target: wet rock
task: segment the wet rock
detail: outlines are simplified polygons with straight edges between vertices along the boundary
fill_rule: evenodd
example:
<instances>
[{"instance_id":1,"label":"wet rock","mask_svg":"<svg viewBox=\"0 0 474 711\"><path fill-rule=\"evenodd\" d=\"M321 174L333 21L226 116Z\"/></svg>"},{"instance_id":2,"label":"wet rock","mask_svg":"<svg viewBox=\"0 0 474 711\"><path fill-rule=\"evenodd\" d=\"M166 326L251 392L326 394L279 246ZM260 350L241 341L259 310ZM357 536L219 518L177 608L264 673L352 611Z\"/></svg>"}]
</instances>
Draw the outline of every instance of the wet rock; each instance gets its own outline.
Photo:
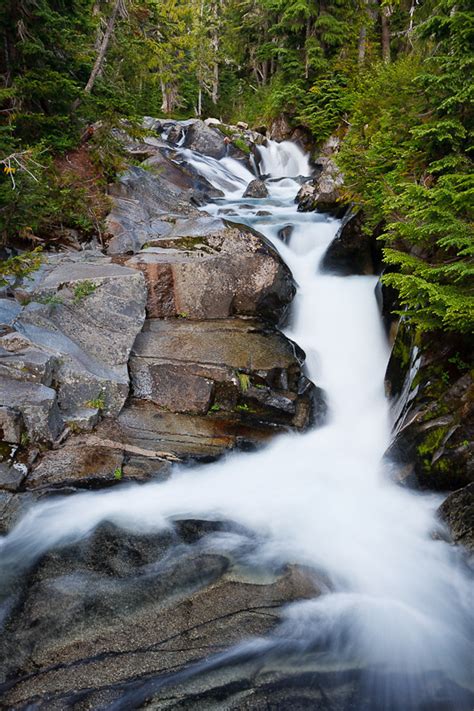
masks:
<instances>
[{"instance_id":1,"label":"wet rock","mask_svg":"<svg viewBox=\"0 0 474 711\"><path fill-rule=\"evenodd\" d=\"M471 484L450 494L440 507L438 513L441 519L446 523L455 542L464 546L474 554L474 483Z\"/></svg>"},{"instance_id":2,"label":"wet rock","mask_svg":"<svg viewBox=\"0 0 474 711\"><path fill-rule=\"evenodd\" d=\"M150 401L131 399L130 403L125 406L116 421L106 420L101 422L95 434L100 439L118 443L128 455L133 458L133 466L138 468L151 478L162 472L163 463L173 462L173 458L186 462L207 462L214 461L227 451L234 449L250 449L268 442L278 431L282 431L284 427L274 424L270 425L257 421L249 421L238 412L225 412L217 411L205 416L170 412L160 409Z\"/></svg>"},{"instance_id":3,"label":"wet rock","mask_svg":"<svg viewBox=\"0 0 474 711\"><path fill-rule=\"evenodd\" d=\"M379 269L381 262L381 253L376 241L376 235L364 232L364 212L351 209L347 212L335 237L329 246L323 258L321 266L327 272L343 276L357 274L373 274Z\"/></svg>"},{"instance_id":4,"label":"wet rock","mask_svg":"<svg viewBox=\"0 0 474 711\"><path fill-rule=\"evenodd\" d=\"M118 471L121 475L124 458L123 451L99 446L91 446L87 444L87 440L73 437L60 449L44 453L39 463L28 476L26 482L26 488L30 490L60 487L95 488L115 483Z\"/></svg>"},{"instance_id":5,"label":"wet rock","mask_svg":"<svg viewBox=\"0 0 474 711\"><path fill-rule=\"evenodd\" d=\"M153 241L154 247L143 251L128 261L127 265L144 272L148 287L147 313L149 317L165 318L172 316L181 316L189 319L220 318L236 315L258 315L271 321L281 322L284 318L295 292L291 273L274 248L261 236L242 227L226 226L222 221L201 216L198 220L178 221L170 237Z\"/></svg>"},{"instance_id":6,"label":"wet rock","mask_svg":"<svg viewBox=\"0 0 474 711\"><path fill-rule=\"evenodd\" d=\"M391 399L394 427L393 441L386 454L387 458L396 464L395 475L398 481L411 486L439 490L451 490L465 486L474 481L474 428L473 405L474 384L469 368L470 348L464 339L451 334L426 334L417 337L403 320L398 329L386 375L386 387Z\"/></svg>"},{"instance_id":7,"label":"wet rock","mask_svg":"<svg viewBox=\"0 0 474 711\"><path fill-rule=\"evenodd\" d=\"M289 244L290 240L292 234L294 229L294 225L290 224L289 224L280 229L278 233L278 238L282 240L285 244Z\"/></svg>"},{"instance_id":8,"label":"wet rock","mask_svg":"<svg viewBox=\"0 0 474 711\"><path fill-rule=\"evenodd\" d=\"M171 411L204 414L213 409L238 412L256 419L303 428L314 422L313 412L317 401L323 399L321 393L316 393L313 385L302 376L301 367L305 355L279 332L266 328L257 321L232 319L213 321L182 321L178 323L160 320L149 320L135 342L130 368L134 396L152 401L160 407Z\"/></svg>"},{"instance_id":9,"label":"wet rock","mask_svg":"<svg viewBox=\"0 0 474 711\"><path fill-rule=\"evenodd\" d=\"M250 182L247 187L243 195L244 198L255 198L260 199L268 197L268 190L263 180L255 179Z\"/></svg>"},{"instance_id":10,"label":"wet rock","mask_svg":"<svg viewBox=\"0 0 474 711\"><path fill-rule=\"evenodd\" d=\"M197 121L188 127L184 144L184 146L204 155L212 157L216 159L221 159L227 154L227 144L225 141L225 136L215 127L208 126L202 121Z\"/></svg>"},{"instance_id":11,"label":"wet rock","mask_svg":"<svg viewBox=\"0 0 474 711\"><path fill-rule=\"evenodd\" d=\"M321 212L328 212L337 216L342 216L345 211L341 190L344 183L343 175L336 164L334 158L339 148L339 140L331 136L322 147L319 158L314 162L314 178L302 186L295 199L298 204L298 211L308 211L317 210Z\"/></svg>"},{"instance_id":12,"label":"wet rock","mask_svg":"<svg viewBox=\"0 0 474 711\"><path fill-rule=\"evenodd\" d=\"M175 530L149 535L126 532L110 524L103 524L86 540L46 555L24 581L27 591L14 613L9 616L0 644L3 673L8 682L3 689L3 702L10 707L26 705L34 698L37 708L55 708L56 703L71 705L77 692L90 707L98 707L96 694L117 688L122 683L153 674L165 674L220 651L245 638L264 634L277 624L281 607L288 602L318 594L318 586L305 571L294 566L282 571L269 573L266 580L252 578L251 572L234 569L233 557L213 545L213 531L226 530L223 526L196 521L179 523ZM57 603L51 606L52 595Z\"/></svg>"}]
</instances>

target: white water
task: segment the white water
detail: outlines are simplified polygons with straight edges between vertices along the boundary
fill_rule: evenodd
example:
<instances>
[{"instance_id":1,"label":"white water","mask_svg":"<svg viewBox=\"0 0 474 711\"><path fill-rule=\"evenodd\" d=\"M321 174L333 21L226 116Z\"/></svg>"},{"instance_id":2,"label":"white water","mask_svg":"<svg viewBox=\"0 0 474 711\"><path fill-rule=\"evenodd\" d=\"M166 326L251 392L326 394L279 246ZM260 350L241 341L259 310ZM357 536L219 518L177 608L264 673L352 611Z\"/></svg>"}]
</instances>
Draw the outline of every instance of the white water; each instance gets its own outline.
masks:
<instances>
[{"instance_id":1,"label":"white water","mask_svg":"<svg viewBox=\"0 0 474 711\"><path fill-rule=\"evenodd\" d=\"M219 162L182 151L205 176L226 193L226 200L206 209L232 208L271 239L291 268L299 287L288 335L306 350L309 377L326 391L330 409L329 424L307 434L282 436L264 450L250 454L234 454L210 466L176 471L172 479L164 483L118 487L104 492L82 494L41 504L30 510L3 543L5 563L37 557L44 550L84 537L103 519L134 529L151 530L167 527L174 518L196 517L234 520L255 531L263 540L256 560L301 563L325 572L335 592L290 606L275 639L294 639L309 647L322 642L332 653L327 660L373 666L414 679L432 671L448 675L460 685L469 685L472 636L469 630L471 591L455 550L444 542L432 540L438 497L418 495L391 484L380 462L389 441L390 427L383 385L388 349L374 297L375 277L337 277L318 274L318 265L339 224L316 214L297 214L293 199L299 186L294 180L269 181L270 199L241 201L242 190L254 176L230 158ZM307 159L295 146L271 146L263 155L264 170L279 178L286 167L295 177L308 171ZM282 224L295 224L289 247L282 244L276 235ZM260 209L272 210L272 217L255 217Z\"/></svg>"}]
</instances>

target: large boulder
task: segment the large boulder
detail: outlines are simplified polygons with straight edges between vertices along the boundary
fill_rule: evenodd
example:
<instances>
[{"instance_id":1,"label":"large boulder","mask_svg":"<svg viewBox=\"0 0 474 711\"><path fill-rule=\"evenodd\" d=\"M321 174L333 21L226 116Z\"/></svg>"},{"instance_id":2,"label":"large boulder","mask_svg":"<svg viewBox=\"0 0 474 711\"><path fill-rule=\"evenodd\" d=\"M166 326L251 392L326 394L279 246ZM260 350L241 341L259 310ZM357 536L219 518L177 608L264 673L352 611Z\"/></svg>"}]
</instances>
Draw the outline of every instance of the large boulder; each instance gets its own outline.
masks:
<instances>
[{"instance_id":1,"label":"large boulder","mask_svg":"<svg viewBox=\"0 0 474 711\"><path fill-rule=\"evenodd\" d=\"M474 555L474 483L471 484L450 494L439 508L438 513L440 517L447 525L454 542L463 545Z\"/></svg>"},{"instance_id":2,"label":"large boulder","mask_svg":"<svg viewBox=\"0 0 474 711\"><path fill-rule=\"evenodd\" d=\"M239 413L253 420L302 428L321 420L326 412L322 395L302 374L304 355L297 346L279 332L265 328L261 322L249 320L191 321L183 320L178 323L172 321L153 319L147 322L135 343L130 368L134 397L146 399L169 411L197 414L206 414L213 411L227 411Z\"/></svg>"},{"instance_id":3,"label":"large boulder","mask_svg":"<svg viewBox=\"0 0 474 711\"><path fill-rule=\"evenodd\" d=\"M243 195L244 198L253 198L262 199L268 197L268 190L263 180L255 179L250 182L247 187Z\"/></svg>"},{"instance_id":4,"label":"large boulder","mask_svg":"<svg viewBox=\"0 0 474 711\"><path fill-rule=\"evenodd\" d=\"M377 235L364 231L364 216L362 211L350 209L343 218L339 229L334 239L329 246L323 258L321 266L324 271L337 275L372 274L378 271L381 261L381 255L376 240Z\"/></svg>"},{"instance_id":5,"label":"large boulder","mask_svg":"<svg viewBox=\"0 0 474 711\"><path fill-rule=\"evenodd\" d=\"M200 214L196 206L201 205L223 194L210 185L207 180L185 165L180 165L158 151L146 163L146 168L130 167L109 190L113 205L106 222L107 232L110 237L107 250L109 254L132 254L138 252L145 243L168 233L174 220L178 217L189 216L196 216Z\"/></svg>"},{"instance_id":6,"label":"large boulder","mask_svg":"<svg viewBox=\"0 0 474 711\"><path fill-rule=\"evenodd\" d=\"M451 490L465 486L474 481L474 387L472 373L469 369L470 357L469 344L452 334L416 335L403 320L399 325L386 375L386 387L390 397L394 424L393 441L386 454L387 458L396 464L395 473L397 480L411 486L439 490Z\"/></svg>"},{"instance_id":7,"label":"large boulder","mask_svg":"<svg viewBox=\"0 0 474 711\"><path fill-rule=\"evenodd\" d=\"M302 186L295 199L299 211L309 211L316 210L333 214L340 217L345 213L344 198L342 192L344 181L343 176L335 161L335 157L339 149L340 142L337 137L331 136L321 147L319 156L313 164L314 175L313 179Z\"/></svg>"},{"instance_id":8,"label":"large boulder","mask_svg":"<svg viewBox=\"0 0 474 711\"><path fill-rule=\"evenodd\" d=\"M209 156L217 159L221 159L226 155L228 143L224 134L219 131L216 127L206 125L204 121L195 121L187 129L184 143L185 147L189 148L203 155Z\"/></svg>"},{"instance_id":9,"label":"large boulder","mask_svg":"<svg viewBox=\"0 0 474 711\"><path fill-rule=\"evenodd\" d=\"M89 538L46 554L31 571L18 569L13 578L2 577L2 592L8 604L10 591L21 591L17 604L5 606L7 618L0 645L4 705L10 709L34 705L37 709L56 709L75 706L78 698L91 709L126 695L125 687L144 675L166 675L252 636L263 636L277 625L283 604L318 595L318 582L303 569L292 566L282 569L268 569L265 580L254 574L239 551L238 541L244 552L252 549L252 536L241 527L215 522L185 520L176 522L169 531L147 535L123 530L109 523L102 524ZM222 544L224 533L232 536L234 553L227 553Z\"/></svg>"},{"instance_id":10,"label":"large boulder","mask_svg":"<svg viewBox=\"0 0 474 711\"><path fill-rule=\"evenodd\" d=\"M14 288L17 298L27 302L17 313L9 332L0 337L0 376L5 380L0 403L22 413L28 436L52 441L59 435L62 420L75 419L75 412L93 409L113 415L119 412L128 394L129 382L127 364L131 348L145 318L146 285L143 276L135 270L114 263L99 253L84 253L69 255L48 255L40 271ZM58 405L62 417L57 412Z\"/></svg>"},{"instance_id":11,"label":"large boulder","mask_svg":"<svg viewBox=\"0 0 474 711\"><path fill-rule=\"evenodd\" d=\"M142 251L127 262L127 266L143 271L148 285L147 313L149 317L158 318L179 316L191 319L216 318L225 318L236 315L258 315L273 322L281 322L285 317L296 289L290 271L271 244L261 236L244 227L226 226L223 221L201 216L198 220L178 220L173 231L167 237L154 239L149 248Z\"/></svg>"}]
</instances>

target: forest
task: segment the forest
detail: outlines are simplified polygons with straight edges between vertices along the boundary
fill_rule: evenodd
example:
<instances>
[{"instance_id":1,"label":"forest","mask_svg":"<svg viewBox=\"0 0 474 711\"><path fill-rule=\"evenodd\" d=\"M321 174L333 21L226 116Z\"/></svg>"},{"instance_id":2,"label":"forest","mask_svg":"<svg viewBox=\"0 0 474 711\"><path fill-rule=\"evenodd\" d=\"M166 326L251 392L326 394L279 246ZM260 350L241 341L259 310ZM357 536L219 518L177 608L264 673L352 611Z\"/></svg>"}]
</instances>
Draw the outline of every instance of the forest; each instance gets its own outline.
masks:
<instances>
[{"instance_id":1,"label":"forest","mask_svg":"<svg viewBox=\"0 0 474 711\"><path fill-rule=\"evenodd\" d=\"M316 146L333 133L345 137L338 159L345 175L347 198L364 207L368 226L381 225L387 283L398 289L401 307L419 328L467 333L473 330L472 259L472 126L474 15L470 2L460 0L334 0L330 2L303 0L4 0L0 13L3 50L0 57L0 161L2 165L0 223L1 244L33 248L43 245L59 230L70 227L86 233L99 229L101 209L91 203L81 187L60 175L60 157L77 147L91 123L103 126L93 139L93 153L99 175L107 182L120 168L120 157L109 130L125 118L138 128L142 115L175 117L216 116L225 122L243 120L254 126L265 125L284 113L292 124L310 129Z\"/></svg>"}]
</instances>

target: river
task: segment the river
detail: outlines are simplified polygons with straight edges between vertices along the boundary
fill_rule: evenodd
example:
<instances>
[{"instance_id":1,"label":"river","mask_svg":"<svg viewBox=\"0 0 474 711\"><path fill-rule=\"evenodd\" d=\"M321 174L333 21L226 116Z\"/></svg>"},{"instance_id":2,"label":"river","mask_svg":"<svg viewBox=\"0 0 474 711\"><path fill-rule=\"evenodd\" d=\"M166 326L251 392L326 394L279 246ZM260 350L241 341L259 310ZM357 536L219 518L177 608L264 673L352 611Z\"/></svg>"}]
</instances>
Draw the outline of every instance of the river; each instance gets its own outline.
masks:
<instances>
[{"instance_id":1,"label":"river","mask_svg":"<svg viewBox=\"0 0 474 711\"><path fill-rule=\"evenodd\" d=\"M338 220L315 213L297 213L294 197L301 184L295 178L311 174L308 159L295 145L271 143L260 151L270 197L260 200L241 198L246 185L254 177L245 167L228 157L219 162L183 150L181 155L226 194L205 211L250 225L268 237L292 270L298 289L285 333L306 351L308 376L325 391L329 409L327 424L304 434L282 435L260 451L230 455L215 463L193 469L177 469L169 481L141 486L127 486L45 502L32 508L0 545L6 566L35 559L47 550L86 536L104 519L139 531L166 528L173 519L188 517L233 521L255 532L260 544L252 559L253 565L267 566L269 562L306 566L326 580L326 594L287 606L279 626L270 637L248 641L191 669L166 683L180 683L216 668L251 659L271 670L285 664L295 674L339 669L360 671L359 700L351 706L333 701L325 709L380 709L458 711L471 708L468 690L473 687L470 612L472 588L458 551L435 535L440 526L434 515L440 502L437 495L416 493L393 484L382 455L389 445L391 425L388 401L384 393L384 375L390 351L375 297L376 276L334 276L320 272L319 265L340 224ZM141 708L150 689L146 687L116 702L111 708ZM286 225L291 236L284 242L279 234ZM295 704L289 708L312 708Z\"/></svg>"}]
</instances>

